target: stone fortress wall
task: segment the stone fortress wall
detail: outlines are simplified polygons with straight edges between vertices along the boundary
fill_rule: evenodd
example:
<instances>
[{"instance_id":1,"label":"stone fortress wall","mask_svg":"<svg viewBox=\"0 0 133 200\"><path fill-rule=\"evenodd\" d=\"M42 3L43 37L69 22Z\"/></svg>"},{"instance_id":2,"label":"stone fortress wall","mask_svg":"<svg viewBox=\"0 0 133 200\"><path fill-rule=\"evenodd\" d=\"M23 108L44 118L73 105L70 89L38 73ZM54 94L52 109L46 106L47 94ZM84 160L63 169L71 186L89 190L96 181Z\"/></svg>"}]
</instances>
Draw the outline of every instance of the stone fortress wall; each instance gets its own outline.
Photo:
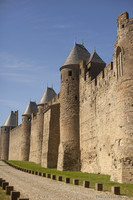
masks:
<instances>
[{"instance_id":1,"label":"stone fortress wall","mask_svg":"<svg viewBox=\"0 0 133 200\"><path fill-rule=\"evenodd\" d=\"M8 130L9 139L3 126L1 130L0 141L0 153L1 159L18 160L27 160L35 162L42 165L43 167L56 168L59 170L81 170L82 172L108 174L111 175L111 180L123 183L133 183L133 19L128 19L128 13L124 12L117 18L117 25L118 39L115 44L115 48L113 56L113 62L109 63L105 68L105 62L95 60L90 62L86 60L82 59L78 64L71 61L71 54L75 55L74 53L76 45L68 57L71 62L65 61L65 65L61 66L61 92L44 105L38 103L38 112L29 116L23 115L22 124L13 129ZM6 149L9 143L9 156L4 154L3 145L6 140ZM6 139L1 135L6 135ZM95 51L93 55L97 56Z\"/></svg>"}]
</instances>

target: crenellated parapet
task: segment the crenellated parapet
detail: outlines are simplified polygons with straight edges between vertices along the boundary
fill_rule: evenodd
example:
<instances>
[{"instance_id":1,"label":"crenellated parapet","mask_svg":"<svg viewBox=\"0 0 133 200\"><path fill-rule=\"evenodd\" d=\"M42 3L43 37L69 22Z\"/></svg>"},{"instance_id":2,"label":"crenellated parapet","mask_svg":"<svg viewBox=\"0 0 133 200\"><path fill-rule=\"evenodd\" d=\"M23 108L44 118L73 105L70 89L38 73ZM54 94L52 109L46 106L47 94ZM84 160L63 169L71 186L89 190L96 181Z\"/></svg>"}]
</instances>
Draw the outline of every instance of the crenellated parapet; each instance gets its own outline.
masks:
<instances>
[{"instance_id":1,"label":"crenellated parapet","mask_svg":"<svg viewBox=\"0 0 133 200\"><path fill-rule=\"evenodd\" d=\"M117 81L115 72L113 68L113 62L111 62L95 77L92 81L89 72L87 69L87 66L84 61L80 63L80 73L79 77L80 83L80 89L82 94L82 92L84 93L83 97L85 98L89 95L88 94L93 96L95 94L99 92L101 92L101 88L107 88L111 83L112 85L112 81ZM86 87L87 89L87 95L84 91Z\"/></svg>"},{"instance_id":2,"label":"crenellated parapet","mask_svg":"<svg viewBox=\"0 0 133 200\"><path fill-rule=\"evenodd\" d=\"M76 44L76 41L66 60L60 69L61 73L61 84L60 93L56 94L53 88L47 87L38 104L30 101L25 111L22 116L22 124L18 126L18 111L12 112L2 127L0 137L0 159L6 159L32 161L42 165L43 167L56 168L59 170L67 170L76 171L81 170L82 172L107 174L111 176L111 180L122 183L133 183L133 19L129 19L128 13L124 12L117 18L117 40L114 47L113 61L107 65L100 57L96 51L90 54L83 44Z\"/></svg>"}]
</instances>

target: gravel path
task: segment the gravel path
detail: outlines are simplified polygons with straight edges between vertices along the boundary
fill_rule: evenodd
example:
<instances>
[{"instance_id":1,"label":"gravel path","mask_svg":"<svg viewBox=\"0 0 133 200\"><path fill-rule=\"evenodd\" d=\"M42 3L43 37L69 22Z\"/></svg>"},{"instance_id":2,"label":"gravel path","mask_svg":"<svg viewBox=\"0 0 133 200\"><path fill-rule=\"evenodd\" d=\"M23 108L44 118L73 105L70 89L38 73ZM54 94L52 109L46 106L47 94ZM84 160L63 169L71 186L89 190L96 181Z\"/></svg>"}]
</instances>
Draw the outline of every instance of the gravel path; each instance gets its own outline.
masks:
<instances>
[{"instance_id":1,"label":"gravel path","mask_svg":"<svg viewBox=\"0 0 133 200\"><path fill-rule=\"evenodd\" d=\"M20 191L21 197L29 198L29 200L80 200L110 200L108 199L115 200L127 200L131 199L123 196L112 195L111 193L103 192L98 192L94 190L90 189L84 188L81 186L76 186L62 182L55 181L47 178L37 176L20 171L13 168L0 161L0 178L2 178L9 182L9 185L13 185L15 190Z\"/></svg>"}]
</instances>

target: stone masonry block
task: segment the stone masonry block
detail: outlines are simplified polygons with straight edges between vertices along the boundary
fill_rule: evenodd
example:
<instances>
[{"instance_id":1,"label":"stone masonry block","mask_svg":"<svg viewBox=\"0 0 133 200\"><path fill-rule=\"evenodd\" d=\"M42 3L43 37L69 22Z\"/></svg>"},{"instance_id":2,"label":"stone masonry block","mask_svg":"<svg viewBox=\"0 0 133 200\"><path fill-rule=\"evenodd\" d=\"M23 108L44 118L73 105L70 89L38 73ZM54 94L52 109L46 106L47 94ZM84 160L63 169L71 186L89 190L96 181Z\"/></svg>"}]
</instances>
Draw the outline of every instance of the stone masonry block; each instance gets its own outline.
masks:
<instances>
[{"instance_id":1,"label":"stone masonry block","mask_svg":"<svg viewBox=\"0 0 133 200\"><path fill-rule=\"evenodd\" d=\"M36 171L33 173L36 175L38 175L38 172Z\"/></svg>"},{"instance_id":2,"label":"stone masonry block","mask_svg":"<svg viewBox=\"0 0 133 200\"><path fill-rule=\"evenodd\" d=\"M51 178L51 174L47 174L46 176L47 178Z\"/></svg>"},{"instance_id":3,"label":"stone masonry block","mask_svg":"<svg viewBox=\"0 0 133 200\"><path fill-rule=\"evenodd\" d=\"M10 184L7 182L3 182L2 185L2 189L4 189L5 191L6 187L7 186Z\"/></svg>"},{"instance_id":4,"label":"stone masonry block","mask_svg":"<svg viewBox=\"0 0 133 200\"><path fill-rule=\"evenodd\" d=\"M83 181L83 187L88 188L89 188L90 182L88 181Z\"/></svg>"},{"instance_id":5,"label":"stone masonry block","mask_svg":"<svg viewBox=\"0 0 133 200\"><path fill-rule=\"evenodd\" d=\"M41 176L42 176L42 173L40 171L38 175Z\"/></svg>"},{"instance_id":6,"label":"stone masonry block","mask_svg":"<svg viewBox=\"0 0 133 200\"><path fill-rule=\"evenodd\" d=\"M56 180L56 175L52 175L52 179L55 180Z\"/></svg>"},{"instance_id":7,"label":"stone masonry block","mask_svg":"<svg viewBox=\"0 0 133 200\"><path fill-rule=\"evenodd\" d=\"M15 191L11 191L11 200L18 200L16 199L20 197L20 192Z\"/></svg>"},{"instance_id":8,"label":"stone masonry block","mask_svg":"<svg viewBox=\"0 0 133 200\"><path fill-rule=\"evenodd\" d=\"M3 179L1 177L0 179L0 187L2 184L1 183Z\"/></svg>"},{"instance_id":9,"label":"stone masonry block","mask_svg":"<svg viewBox=\"0 0 133 200\"><path fill-rule=\"evenodd\" d=\"M70 178L66 177L65 179L65 183L70 183Z\"/></svg>"},{"instance_id":10,"label":"stone masonry block","mask_svg":"<svg viewBox=\"0 0 133 200\"><path fill-rule=\"evenodd\" d=\"M96 183L95 186L95 190L99 191L103 191L103 184L99 183Z\"/></svg>"},{"instance_id":11,"label":"stone masonry block","mask_svg":"<svg viewBox=\"0 0 133 200\"><path fill-rule=\"evenodd\" d=\"M58 176L58 181L62 181L62 176Z\"/></svg>"},{"instance_id":12,"label":"stone masonry block","mask_svg":"<svg viewBox=\"0 0 133 200\"><path fill-rule=\"evenodd\" d=\"M79 180L77 179L73 179L73 185L79 185Z\"/></svg>"},{"instance_id":13,"label":"stone masonry block","mask_svg":"<svg viewBox=\"0 0 133 200\"><path fill-rule=\"evenodd\" d=\"M0 182L0 186L2 187L2 183L6 181L2 179Z\"/></svg>"},{"instance_id":14,"label":"stone masonry block","mask_svg":"<svg viewBox=\"0 0 133 200\"><path fill-rule=\"evenodd\" d=\"M10 192L14 190L14 187L12 186L6 186L6 194L9 195L12 193Z\"/></svg>"},{"instance_id":15,"label":"stone masonry block","mask_svg":"<svg viewBox=\"0 0 133 200\"><path fill-rule=\"evenodd\" d=\"M118 195L120 195L120 187L118 186L112 186L111 189L112 193Z\"/></svg>"},{"instance_id":16,"label":"stone masonry block","mask_svg":"<svg viewBox=\"0 0 133 200\"><path fill-rule=\"evenodd\" d=\"M42 176L45 177L46 177L46 173L42 173Z\"/></svg>"},{"instance_id":17,"label":"stone masonry block","mask_svg":"<svg viewBox=\"0 0 133 200\"><path fill-rule=\"evenodd\" d=\"M29 198L17 198L17 200L29 200Z\"/></svg>"}]
</instances>

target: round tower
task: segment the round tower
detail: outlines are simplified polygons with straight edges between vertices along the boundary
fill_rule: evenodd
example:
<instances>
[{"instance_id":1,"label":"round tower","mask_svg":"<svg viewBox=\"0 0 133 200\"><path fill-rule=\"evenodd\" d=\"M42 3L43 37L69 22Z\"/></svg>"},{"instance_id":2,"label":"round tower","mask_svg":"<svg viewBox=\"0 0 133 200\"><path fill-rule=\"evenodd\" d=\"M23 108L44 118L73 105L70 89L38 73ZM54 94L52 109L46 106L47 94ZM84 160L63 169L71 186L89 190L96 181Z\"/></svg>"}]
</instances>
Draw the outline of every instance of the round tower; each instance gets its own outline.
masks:
<instances>
[{"instance_id":1,"label":"round tower","mask_svg":"<svg viewBox=\"0 0 133 200\"><path fill-rule=\"evenodd\" d=\"M10 127L6 127L2 126L1 129L1 159L4 160L8 160L9 152L9 141Z\"/></svg>"},{"instance_id":2,"label":"round tower","mask_svg":"<svg viewBox=\"0 0 133 200\"><path fill-rule=\"evenodd\" d=\"M35 102L31 102L31 100L27 107L23 115L22 116L22 130L21 145L20 156L20 160L24 161L28 161L29 159L30 146L30 142L31 126L31 114L34 113L36 114L37 112L37 106Z\"/></svg>"},{"instance_id":3,"label":"round tower","mask_svg":"<svg viewBox=\"0 0 133 200\"><path fill-rule=\"evenodd\" d=\"M29 115L30 116L26 115L22 115L22 132L21 143L20 158L21 161L28 161L29 159L30 143L30 139L31 123L31 116Z\"/></svg>"},{"instance_id":4,"label":"round tower","mask_svg":"<svg viewBox=\"0 0 133 200\"><path fill-rule=\"evenodd\" d=\"M36 144L36 162L37 164L41 164L42 147L43 135L43 130L44 116L43 112L44 106L43 104L40 104L36 107L38 107L37 120L37 129Z\"/></svg>"},{"instance_id":5,"label":"round tower","mask_svg":"<svg viewBox=\"0 0 133 200\"><path fill-rule=\"evenodd\" d=\"M54 88L51 88L47 87L47 88L43 95L38 104L37 122L37 125L36 146L37 144L36 149L36 163L41 164L42 156L42 147L43 137L43 133L44 117L44 106L54 98L56 94L54 90L52 89Z\"/></svg>"},{"instance_id":6,"label":"round tower","mask_svg":"<svg viewBox=\"0 0 133 200\"><path fill-rule=\"evenodd\" d=\"M10 134L10 130L11 130L17 126L18 124L18 111L15 111L14 113L12 110L6 121L1 128L1 159L4 160L8 160L9 154L9 146Z\"/></svg>"},{"instance_id":7,"label":"round tower","mask_svg":"<svg viewBox=\"0 0 133 200\"><path fill-rule=\"evenodd\" d=\"M60 101L60 143L59 147L58 166L58 170L80 170L80 157L79 126L79 65L81 60L86 60L90 54L89 53L84 47L85 46L81 45L75 43L75 44L64 64L60 69L61 73L61 80Z\"/></svg>"},{"instance_id":8,"label":"round tower","mask_svg":"<svg viewBox=\"0 0 133 200\"><path fill-rule=\"evenodd\" d=\"M129 13L125 12L118 17L117 22L117 26L118 40L115 44L115 51L113 59L116 72L117 76L117 100L116 104L117 116L116 121L117 119L117 129L115 137L114 147L115 157L114 155L113 167L112 180L118 181L124 183L133 183L133 19L129 19L128 14Z\"/></svg>"}]
</instances>

